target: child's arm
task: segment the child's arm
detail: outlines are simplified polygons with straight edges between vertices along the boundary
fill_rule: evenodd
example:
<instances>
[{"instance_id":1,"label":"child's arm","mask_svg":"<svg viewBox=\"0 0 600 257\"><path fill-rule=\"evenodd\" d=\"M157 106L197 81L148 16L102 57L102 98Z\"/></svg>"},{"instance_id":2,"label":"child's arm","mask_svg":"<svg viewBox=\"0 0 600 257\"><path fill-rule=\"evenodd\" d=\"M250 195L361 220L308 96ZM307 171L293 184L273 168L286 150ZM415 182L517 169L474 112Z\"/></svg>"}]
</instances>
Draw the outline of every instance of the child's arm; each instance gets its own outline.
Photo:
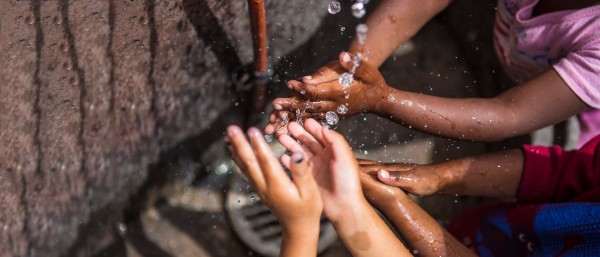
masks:
<instances>
[{"instance_id":1,"label":"child's arm","mask_svg":"<svg viewBox=\"0 0 600 257\"><path fill-rule=\"evenodd\" d=\"M288 135L283 135L278 139L282 145L292 152L304 151L308 159L308 167L313 173L321 192L321 197L323 201L323 213L332 223L342 241L355 257L366 256L410 256L408 251L367 202L362 192L359 177L359 168L347 142L339 133L325 129L313 119L308 119L305 123L305 128L292 121L287 128L293 136L302 142L303 146ZM281 161L286 166L291 165L291 158L284 154Z\"/></svg>"},{"instance_id":2,"label":"child's arm","mask_svg":"<svg viewBox=\"0 0 600 257\"><path fill-rule=\"evenodd\" d=\"M589 108L566 84L554 69L550 69L533 80L512 88L492 99L478 98L458 99L438 97L398 90L388 86L378 70L367 62L363 61L361 65L356 71L354 84L345 89L337 81L325 83L316 86L294 81L289 82L291 87L296 92L302 92L310 100L308 112L317 114L332 110L343 104L348 104L349 114L361 112L371 112L394 121L431 134L453 138L478 141L496 141L528 133L536 129L562 121ZM273 103L276 109L288 110L298 107L298 101L279 97ZM346 71L352 67L352 57L347 53L341 53L340 64Z\"/></svg>"},{"instance_id":3,"label":"child's arm","mask_svg":"<svg viewBox=\"0 0 600 257\"><path fill-rule=\"evenodd\" d=\"M364 46L360 44L355 36L348 49L348 51L355 54L360 52L366 60L378 68L398 46L412 37L432 18L447 7L453 0L383 0L378 5L374 11L368 17L366 23L368 27L367 37ZM302 78L302 82L308 84L315 85L326 82L338 82L339 75L345 71L336 60L328 63L315 72L310 76L306 76ZM285 125L292 114L286 112L275 111L270 115L269 122L265 128L265 133L280 135L286 133ZM306 117L312 117L307 114ZM286 118L282 117L285 114Z\"/></svg>"},{"instance_id":4,"label":"child's arm","mask_svg":"<svg viewBox=\"0 0 600 257\"><path fill-rule=\"evenodd\" d=\"M295 256L301 257L316 256L320 219L321 213L323 209L318 187L307 166L307 161L301 152L294 153L289 168L293 178L293 182L284 171L257 128L252 128L247 131L252 145L247 141L240 128L236 126L231 126L227 129L228 135L226 140L230 145L228 146L234 160L243 173L247 176L262 201L271 211L282 225L283 231L280 256L290 257Z\"/></svg>"},{"instance_id":5,"label":"child's arm","mask_svg":"<svg viewBox=\"0 0 600 257\"><path fill-rule=\"evenodd\" d=\"M403 191L397 188L388 186L377 181L373 174L361 173L361 179L362 187L368 200L381 211L394 225L399 233L412 247L418 254L418 256L454 256L458 257L467 256L475 256L475 254L468 249L449 233L434 219L426 212L409 198Z\"/></svg>"},{"instance_id":6,"label":"child's arm","mask_svg":"<svg viewBox=\"0 0 600 257\"><path fill-rule=\"evenodd\" d=\"M367 37L364 45L361 45L355 36L349 47L348 51L355 54L360 52L374 66L379 67L399 45L403 43L412 37L432 18L447 7L452 0L385 0L380 2L370 15L365 23L368 27ZM341 70L335 63L331 63L309 76L303 78L303 83L317 84L333 80L337 81Z\"/></svg>"},{"instance_id":7,"label":"child's arm","mask_svg":"<svg viewBox=\"0 0 600 257\"><path fill-rule=\"evenodd\" d=\"M392 186L396 186L418 195L450 194L510 198L515 198L523 172L524 160L521 149L512 149L503 151L427 165L401 164L374 164L361 166L362 173L377 174L380 181Z\"/></svg>"}]
</instances>

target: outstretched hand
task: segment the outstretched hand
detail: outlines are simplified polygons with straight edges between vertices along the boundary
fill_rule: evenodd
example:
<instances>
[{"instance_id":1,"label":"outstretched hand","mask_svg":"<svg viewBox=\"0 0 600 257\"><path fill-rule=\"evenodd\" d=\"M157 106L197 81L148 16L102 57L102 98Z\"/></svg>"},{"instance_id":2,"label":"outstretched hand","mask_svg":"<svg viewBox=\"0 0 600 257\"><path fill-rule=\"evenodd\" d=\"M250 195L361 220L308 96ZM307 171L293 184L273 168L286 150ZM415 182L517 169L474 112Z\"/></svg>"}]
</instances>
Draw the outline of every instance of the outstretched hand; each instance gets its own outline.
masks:
<instances>
[{"instance_id":1,"label":"outstretched hand","mask_svg":"<svg viewBox=\"0 0 600 257\"><path fill-rule=\"evenodd\" d=\"M227 130L228 136L226 140L229 144L229 149L235 162L241 170L248 178L262 201L278 219L285 231L292 233L305 231L312 227L318 233L319 222L323 206L319 193L319 189L308 167L306 155L301 151L295 151L287 164L292 176L291 180L271 151L263 136L257 128L250 128L248 131L249 143L239 126L230 126Z\"/></svg>"},{"instance_id":2,"label":"outstretched hand","mask_svg":"<svg viewBox=\"0 0 600 257\"><path fill-rule=\"evenodd\" d=\"M368 205L364 197L360 186L358 165L348 144L345 140L342 135L323 126L313 119L308 119L304 124L305 128L294 122L290 122L288 129L293 138L289 135L283 135L279 137L280 143L291 152L303 152L308 162L307 167L312 173L319 187L324 206L323 212L330 220L334 221L342 216L344 211L348 208L363 208ZM291 156L283 155L281 158L283 165L291 167L293 162ZM301 142L296 142L295 138Z\"/></svg>"},{"instance_id":3,"label":"outstretched hand","mask_svg":"<svg viewBox=\"0 0 600 257\"><path fill-rule=\"evenodd\" d=\"M340 105L345 105L347 108L347 113L337 115L345 117L358 113L372 111L373 107L387 94L385 93L388 87L383 77L377 68L365 61L360 61L360 65L355 71L353 84L345 88L338 80L341 73L348 72L352 69L355 56L346 52L342 52L338 60L329 63L310 76L303 77L301 81L292 80L288 82L288 87L294 91L296 97L286 98L277 98L272 103L274 110L269 123L265 129L265 133L278 135L282 135L276 131L281 127L282 116L289 118L295 118L295 109L306 110L302 118L313 118L324 121L326 112L331 111L335 112Z\"/></svg>"}]
</instances>

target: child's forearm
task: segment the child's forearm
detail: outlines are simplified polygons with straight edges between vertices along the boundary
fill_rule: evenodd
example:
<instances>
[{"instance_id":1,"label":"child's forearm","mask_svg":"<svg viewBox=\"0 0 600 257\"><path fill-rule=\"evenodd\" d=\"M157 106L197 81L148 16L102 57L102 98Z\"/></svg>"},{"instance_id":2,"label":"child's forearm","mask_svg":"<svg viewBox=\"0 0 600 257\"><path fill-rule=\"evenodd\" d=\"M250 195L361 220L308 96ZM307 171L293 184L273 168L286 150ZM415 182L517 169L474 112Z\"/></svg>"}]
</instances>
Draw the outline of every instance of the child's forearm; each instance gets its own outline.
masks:
<instances>
[{"instance_id":1,"label":"child's forearm","mask_svg":"<svg viewBox=\"0 0 600 257\"><path fill-rule=\"evenodd\" d=\"M339 237L354 257L367 257L376 256L380 257L391 256L412 256L370 205L366 202L359 208L349 208L338 220L331 220Z\"/></svg>"},{"instance_id":2,"label":"child's forearm","mask_svg":"<svg viewBox=\"0 0 600 257\"><path fill-rule=\"evenodd\" d=\"M555 71L549 70L538 77L524 84L512 88L494 98L475 98L461 99L438 97L402 91L389 87L376 88L381 92L374 93L370 96L368 110L381 116L411 127L432 134L452 138L479 141L496 141L532 132L536 129L562 121L575 114L590 108L576 96Z\"/></svg>"},{"instance_id":3,"label":"child's forearm","mask_svg":"<svg viewBox=\"0 0 600 257\"><path fill-rule=\"evenodd\" d=\"M424 25L428 21L438 13L447 7L451 0L383 0L377 7L369 17L366 23L369 29L364 46L360 44L355 37L348 50L354 53L362 52L369 62L378 68L398 46L416 34Z\"/></svg>"},{"instance_id":4,"label":"child's forearm","mask_svg":"<svg viewBox=\"0 0 600 257\"><path fill-rule=\"evenodd\" d=\"M458 257L467 256L474 256L476 255L472 252L451 235L429 215L405 194L401 194L394 203L386 202L379 204L375 203L380 210L387 216L397 229L402 237L417 251L419 256L454 256Z\"/></svg>"},{"instance_id":5,"label":"child's forearm","mask_svg":"<svg viewBox=\"0 0 600 257\"><path fill-rule=\"evenodd\" d=\"M431 165L427 167L437 171L441 179L439 193L446 194L453 194L494 197L511 198L515 198L523 171L523 166L524 160L522 151L519 149L512 149L499 152L491 153L473 157L469 157L458 160L445 162Z\"/></svg>"},{"instance_id":6,"label":"child's forearm","mask_svg":"<svg viewBox=\"0 0 600 257\"><path fill-rule=\"evenodd\" d=\"M317 256L317 249L319 234L319 224L317 223L312 227L308 227L293 229L284 228L283 230L280 254L279 257L300 257Z\"/></svg>"}]
</instances>

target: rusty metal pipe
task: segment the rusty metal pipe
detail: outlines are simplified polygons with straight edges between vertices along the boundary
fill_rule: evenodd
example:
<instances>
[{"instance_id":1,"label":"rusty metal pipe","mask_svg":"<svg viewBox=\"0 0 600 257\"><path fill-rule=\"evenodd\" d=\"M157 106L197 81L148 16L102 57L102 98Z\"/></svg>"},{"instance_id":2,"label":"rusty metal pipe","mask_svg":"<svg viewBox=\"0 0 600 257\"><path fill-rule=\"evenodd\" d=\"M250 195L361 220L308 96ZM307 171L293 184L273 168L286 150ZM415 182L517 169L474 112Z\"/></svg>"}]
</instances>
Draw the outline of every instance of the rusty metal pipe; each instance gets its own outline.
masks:
<instances>
[{"instance_id":1,"label":"rusty metal pipe","mask_svg":"<svg viewBox=\"0 0 600 257\"><path fill-rule=\"evenodd\" d=\"M250 18L254 53L254 67L255 85L252 90L253 100L253 115L261 114L266 105L266 100L268 76L267 71L268 60L267 59L267 40L266 17L265 13L264 0L248 0Z\"/></svg>"}]
</instances>

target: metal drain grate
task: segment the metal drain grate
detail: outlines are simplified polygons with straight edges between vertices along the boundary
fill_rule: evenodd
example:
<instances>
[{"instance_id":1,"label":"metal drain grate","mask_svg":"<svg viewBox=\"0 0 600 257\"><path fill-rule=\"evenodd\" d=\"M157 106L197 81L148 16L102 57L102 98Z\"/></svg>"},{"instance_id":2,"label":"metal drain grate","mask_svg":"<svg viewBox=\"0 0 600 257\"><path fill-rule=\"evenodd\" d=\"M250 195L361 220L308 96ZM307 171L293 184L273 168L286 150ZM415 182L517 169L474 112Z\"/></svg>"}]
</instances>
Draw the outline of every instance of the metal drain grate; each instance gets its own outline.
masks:
<instances>
[{"instance_id":1,"label":"metal drain grate","mask_svg":"<svg viewBox=\"0 0 600 257\"><path fill-rule=\"evenodd\" d=\"M251 187L244 176L236 170L232 175L225 201L225 206L227 214L233 229L238 236L249 248L262 255L270 257L275 257L279 255L280 246L282 233L282 229L279 223L266 206L262 204L259 197L253 192ZM320 253L330 247L335 241L337 237L336 233L331 224L324 218L322 218L319 238L318 251Z\"/></svg>"}]
</instances>

